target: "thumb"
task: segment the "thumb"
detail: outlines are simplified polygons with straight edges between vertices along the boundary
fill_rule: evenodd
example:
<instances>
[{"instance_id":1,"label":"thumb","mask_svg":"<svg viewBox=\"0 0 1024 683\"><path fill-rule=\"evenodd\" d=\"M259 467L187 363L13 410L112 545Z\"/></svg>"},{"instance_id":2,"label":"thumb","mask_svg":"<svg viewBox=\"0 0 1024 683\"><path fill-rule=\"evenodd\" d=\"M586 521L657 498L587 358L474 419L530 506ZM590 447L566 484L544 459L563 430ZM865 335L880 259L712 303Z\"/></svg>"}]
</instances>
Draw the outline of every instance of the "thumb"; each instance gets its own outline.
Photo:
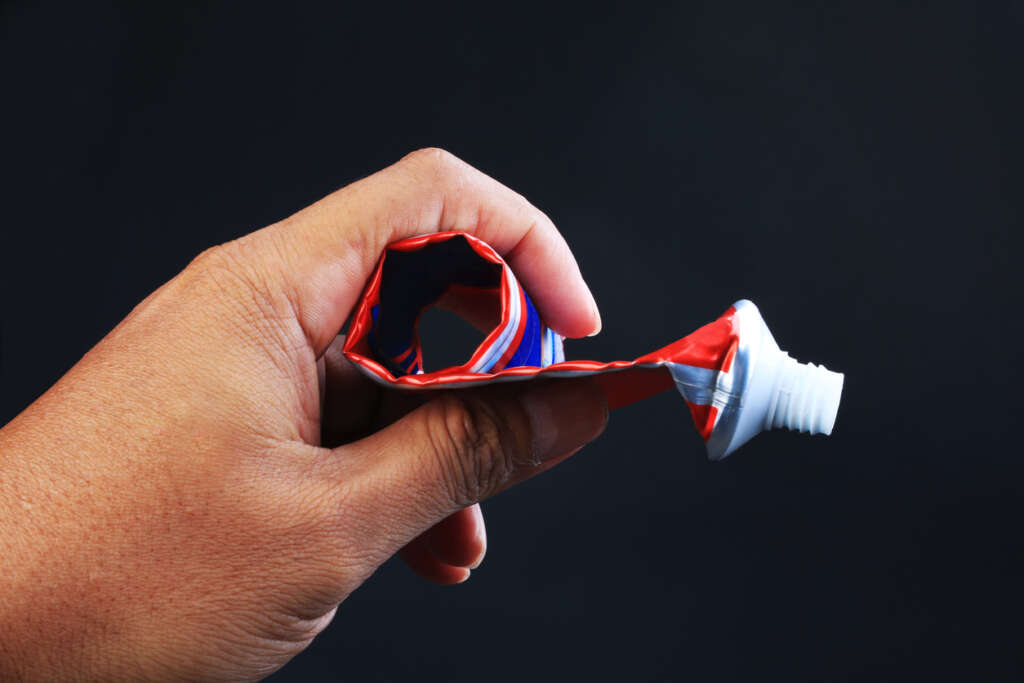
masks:
<instances>
[{"instance_id":1,"label":"thumb","mask_svg":"<svg viewBox=\"0 0 1024 683\"><path fill-rule=\"evenodd\" d=\"M392 546L392 553L449 515L550 468L596 438L604 430L608 413L603 393L593 380L558 379L550 381L508 384L475 391L453 390L423 405L388 428L344 448L346 460L359 459L366 463L360 489L368 494L363 500L364 512L388 525L378 535Z\"/></svg>"}]
</instances>

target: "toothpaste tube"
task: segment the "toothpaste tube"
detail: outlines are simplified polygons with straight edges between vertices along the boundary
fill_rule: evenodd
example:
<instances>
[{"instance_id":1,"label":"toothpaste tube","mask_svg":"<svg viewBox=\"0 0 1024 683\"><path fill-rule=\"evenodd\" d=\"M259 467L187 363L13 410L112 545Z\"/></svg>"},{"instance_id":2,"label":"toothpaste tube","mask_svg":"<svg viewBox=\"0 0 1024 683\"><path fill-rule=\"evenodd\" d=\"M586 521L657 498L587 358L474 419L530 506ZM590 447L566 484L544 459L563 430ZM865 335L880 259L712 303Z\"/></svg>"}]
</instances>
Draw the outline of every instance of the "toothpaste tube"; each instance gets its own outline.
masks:
<instances>
[{"instance_id":1,"label":"toothpaste tube","mask_svg":"<svg viewBox=\"0 0 1024 683\"><path fill-rule=\"evenodd\" d=\"M687 404L711 460L722 460L762 430L784 427L814 434L830 434L836 418L844 376L812 364L800 363L781 351L753 303L744 299L733 304L719 318L674 343L630 361L564 360L563 338L545 325L507 263L487 244L467 233L441 232L410 238L388 245L356 309L344 347L345 356L373 380L396 389L417 390L450 389L537 378L592 376L603 390L611 410L675 387ZM420 313L438 304L491 331L465 364L424 373L423 353L416 330Z\"/></svg>"}]
</instances>

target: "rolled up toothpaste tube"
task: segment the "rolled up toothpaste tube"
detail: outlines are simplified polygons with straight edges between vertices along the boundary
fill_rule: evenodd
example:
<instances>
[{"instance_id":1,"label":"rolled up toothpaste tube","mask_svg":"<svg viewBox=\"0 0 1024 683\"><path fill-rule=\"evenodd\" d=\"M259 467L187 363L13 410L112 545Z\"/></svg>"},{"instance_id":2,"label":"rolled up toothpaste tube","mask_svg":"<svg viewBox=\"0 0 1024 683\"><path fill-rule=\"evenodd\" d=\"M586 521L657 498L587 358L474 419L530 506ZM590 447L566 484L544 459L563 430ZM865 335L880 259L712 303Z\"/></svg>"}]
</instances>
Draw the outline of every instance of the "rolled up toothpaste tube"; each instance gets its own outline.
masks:
<instances>
[{"instance_id":1,"label":"rolled up toothpaste tube","mask_svg":"<svg viewBox=\"0 0 1024 683\"><path fill-rule=\"evenodd\" d=\"M372 380L397 389L420 391L481 386L496 382L590 376L600 385L612 410L675 387L683 397L712 460L723 459L761 431L781 427L816 434L831 434L837 414L844 376L812 364L799 363L780 350L753 302L738 300L717 319L674 343L630 361L564 360L563 338L543 323L530 298L504 260L486 243L466 233L446 232L417 236L388 245L354 313L344 348L345 356ZM417 326L421 312L435 305L450 309L489 333L469 359L461 365L425 373Z\"/></svg>"}]
</instances>

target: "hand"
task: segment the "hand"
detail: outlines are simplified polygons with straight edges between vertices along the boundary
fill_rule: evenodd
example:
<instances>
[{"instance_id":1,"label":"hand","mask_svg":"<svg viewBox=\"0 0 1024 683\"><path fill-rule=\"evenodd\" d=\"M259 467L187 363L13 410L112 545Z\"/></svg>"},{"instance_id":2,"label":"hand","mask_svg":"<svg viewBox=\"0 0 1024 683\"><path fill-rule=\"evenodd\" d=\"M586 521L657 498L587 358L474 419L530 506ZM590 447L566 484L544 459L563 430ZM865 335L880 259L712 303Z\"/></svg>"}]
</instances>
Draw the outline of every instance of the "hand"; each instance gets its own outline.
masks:
<instances>
[{"instance_id":1,"label":"hand","mask_svg":"<svg viewBox=\"0 0 1024 683\"><path fill-rule=\"evenodd\" d=\"M276 224L205 252L143 302L54 386L0 433L0 678L233 679L265 676L299 652L329 623L339 603L397 551L421 574L441 584L463 581L486 547L479 501L556 464L601 433L608 414L600 391L590 382L561 380L446 393L417 407L366 382L341 356L339 332L386 243L439 229L468 231L488 242L507 258L548 323L565 336L582 336L600 329L599 313L569 250L549 219L521 197L443 151L424 149Z\"/></svg>"}]
</instances>

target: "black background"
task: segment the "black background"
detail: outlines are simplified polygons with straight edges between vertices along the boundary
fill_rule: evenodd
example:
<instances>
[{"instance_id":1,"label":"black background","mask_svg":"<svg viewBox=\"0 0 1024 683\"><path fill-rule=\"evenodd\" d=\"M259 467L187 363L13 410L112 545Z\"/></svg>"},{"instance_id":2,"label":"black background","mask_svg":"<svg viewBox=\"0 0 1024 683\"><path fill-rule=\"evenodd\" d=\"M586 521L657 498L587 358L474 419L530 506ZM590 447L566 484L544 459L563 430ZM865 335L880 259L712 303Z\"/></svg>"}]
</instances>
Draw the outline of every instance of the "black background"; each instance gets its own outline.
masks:
<instances>
[{"instance_id":1,"label":"black background","mask_svg":"<svg viewBox=\"0 0 1024 683\"><path fill-rule=\"evenodd\" d=\"M670 393L616 413L604 438L555 471L485 503L491 545L485 563L466 585L441 589L419 581L400 562L390 562L343 605L333 625L274 680L787 680L1011 680L1022 676L1022 460L1017 443L1021 324L1014 289L1020 252L1023 3L825 3L825 9L749 1L646 6L480 4L468 7L256 4L160 9L142 3L119 6L67 3L4 4L0 10L2 98L0 425L33 401L139 301L202 250L279 219L426 144L444 147L521 192L553 218L573 248L603 310L604 333L568 346L570 358L631 358L686 334L743 296L757 301L781 345L796 357L846 372L844 399L832 438L764 434L724 463L708 463L681 399Z\"/></svg>"}]
</instances>

